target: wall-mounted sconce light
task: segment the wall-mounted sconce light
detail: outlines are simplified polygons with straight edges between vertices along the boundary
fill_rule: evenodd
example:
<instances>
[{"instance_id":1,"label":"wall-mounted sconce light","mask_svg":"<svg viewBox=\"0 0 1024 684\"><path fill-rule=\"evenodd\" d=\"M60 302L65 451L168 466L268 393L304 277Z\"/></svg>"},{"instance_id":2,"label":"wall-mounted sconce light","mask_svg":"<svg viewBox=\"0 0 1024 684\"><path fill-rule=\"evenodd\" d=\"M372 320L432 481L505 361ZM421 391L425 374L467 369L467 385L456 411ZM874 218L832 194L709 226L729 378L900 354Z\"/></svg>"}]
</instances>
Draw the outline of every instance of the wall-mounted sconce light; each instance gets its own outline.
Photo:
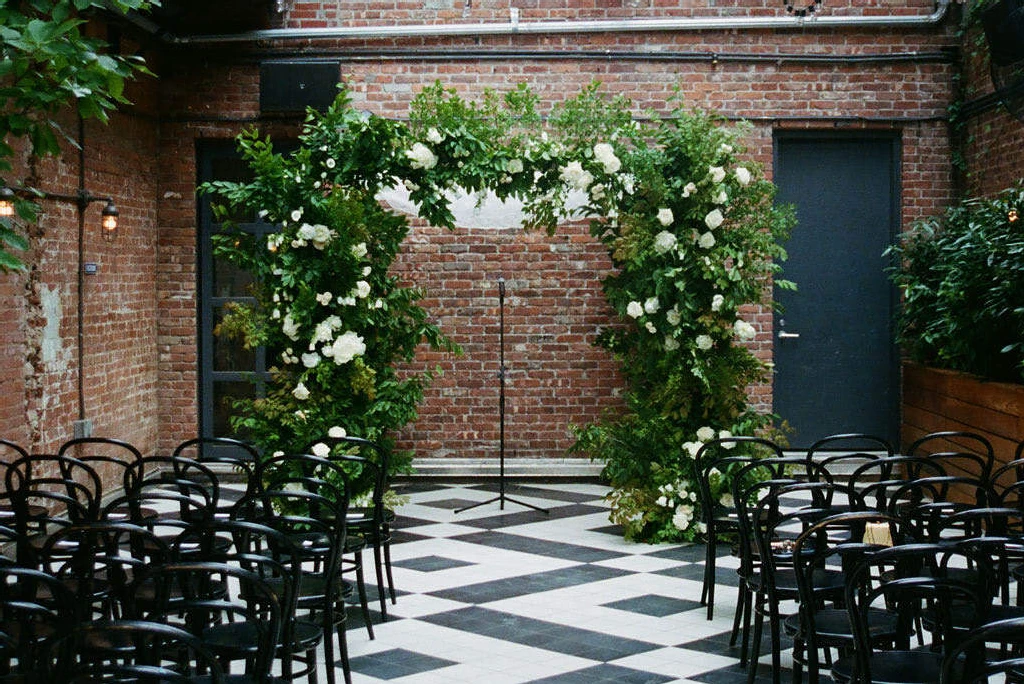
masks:
<instances>
[{"instance_id":1,"label":"wall-mounted sconce light","mask_svg":"<svg viewBox=\"0 0 1024 684\"><path fill-rule=\"evenodd\" d=\"M101 214L101 228L105 239L110 240L117 235L119 212L111 197L95 196L88 191L82 190L75 194L64 194L42 191L32 188L13 188L3 185L0 189L0 217L10 217L16 214L15 199L19 196L34 200L55 200L75 203L83 214L90 203L97 202L106 202Z\"/></svg>"},{"instance_id":2,"label":"wall-mounted sconce light","mask_svg":"<svg viewBox=\"0 0 1024 684\"><path fill-rule=\"evenodd\" d=\"M0 217L12 217L15 213L15 205L14 207L15 194L13 190L5 186L0 188Z\"/></svg>"}]
</instances>

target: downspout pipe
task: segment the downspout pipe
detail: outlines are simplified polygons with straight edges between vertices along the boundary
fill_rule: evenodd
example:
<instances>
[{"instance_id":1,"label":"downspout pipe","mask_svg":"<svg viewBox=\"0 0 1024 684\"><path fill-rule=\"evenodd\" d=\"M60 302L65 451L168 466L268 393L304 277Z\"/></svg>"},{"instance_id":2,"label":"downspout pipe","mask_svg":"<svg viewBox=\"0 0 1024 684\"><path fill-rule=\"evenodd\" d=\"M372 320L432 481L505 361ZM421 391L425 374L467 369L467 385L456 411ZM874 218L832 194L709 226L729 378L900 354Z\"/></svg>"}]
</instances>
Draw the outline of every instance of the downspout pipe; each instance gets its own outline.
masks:
<instances>
[{"instance_id":1,"label":"downspout pipe","mask_svg":"<svg viewBox=\"0 0 1024 684\"><path fill-rule=\"evenodd\" d=\"M809 17L694 17L606 20L519 21L518 8L512 8L509 22L351 26L319 28L291 28L258 30L238 33L182 36L166 36L167 42L179 45L205 45L275 41L477 36L544 35L590 33L659 32L674 32L716 30L809 30L817 28L902 28L935 26L945 18L951 0L937 0L934 11L926 15L831 16L813 15Z\"/></svg>"}]
</instances>

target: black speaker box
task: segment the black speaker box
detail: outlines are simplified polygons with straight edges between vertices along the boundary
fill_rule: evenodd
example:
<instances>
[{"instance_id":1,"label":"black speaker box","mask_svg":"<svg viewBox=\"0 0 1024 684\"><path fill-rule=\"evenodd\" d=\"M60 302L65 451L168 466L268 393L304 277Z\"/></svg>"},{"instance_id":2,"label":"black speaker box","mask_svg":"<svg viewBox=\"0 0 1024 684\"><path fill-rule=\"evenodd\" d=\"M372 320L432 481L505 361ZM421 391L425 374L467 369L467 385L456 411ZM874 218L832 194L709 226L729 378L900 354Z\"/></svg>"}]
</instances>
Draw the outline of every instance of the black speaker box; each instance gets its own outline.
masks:
<instances>
[{"instance_id":1,"label":"black speaker box","mask_svg":"<svg viewBox=\"0 0 1024 684\"><path fill-rule=\"evenodd\" d=\"M338 91L336 86L339 81L340 62L267 61L260 64L260 109L262 113L289 113L304 112L308 106L323 112L332 103Z\"/></svg>"}]
</instances>

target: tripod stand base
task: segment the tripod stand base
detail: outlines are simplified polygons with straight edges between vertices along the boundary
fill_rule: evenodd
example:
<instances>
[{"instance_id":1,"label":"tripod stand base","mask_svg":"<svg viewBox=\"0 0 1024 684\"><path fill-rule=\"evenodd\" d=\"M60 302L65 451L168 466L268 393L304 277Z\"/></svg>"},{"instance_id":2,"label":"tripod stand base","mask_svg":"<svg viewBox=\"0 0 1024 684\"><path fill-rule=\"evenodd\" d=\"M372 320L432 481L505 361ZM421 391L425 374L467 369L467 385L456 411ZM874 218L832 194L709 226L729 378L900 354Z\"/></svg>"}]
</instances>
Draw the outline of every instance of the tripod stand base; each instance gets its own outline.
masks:
<instances>
[{"instance_id":1,"label":"tripod stand base","mask_svg":"<svg viewBox=\"0 0 1024 684\"><path fill-rule=\"evenodd\" d=\"M456 514L496 502L500 502L500 510L504 510L504 505L506 501L512 503L549 515L550 511L546 509L521 501L508 497L501 493L499 496L458 509L453 510Z\"/></svg>"}]
</instances>

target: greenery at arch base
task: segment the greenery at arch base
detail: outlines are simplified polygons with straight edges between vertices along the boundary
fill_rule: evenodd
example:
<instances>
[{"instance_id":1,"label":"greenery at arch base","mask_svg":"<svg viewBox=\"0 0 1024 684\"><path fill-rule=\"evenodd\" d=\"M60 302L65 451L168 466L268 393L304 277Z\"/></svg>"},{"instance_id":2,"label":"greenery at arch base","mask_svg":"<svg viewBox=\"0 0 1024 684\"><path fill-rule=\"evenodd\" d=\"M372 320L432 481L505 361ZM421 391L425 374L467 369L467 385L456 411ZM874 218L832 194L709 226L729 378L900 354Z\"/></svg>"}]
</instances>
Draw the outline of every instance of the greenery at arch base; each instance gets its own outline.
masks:
<instances>
[{"instance_id":1,"label":"greenery at arch base","mask_svg":"<svg viewBox=\"0 0 1024 684\"><path fill-rule=\"evenodd\" d=\"M391 434L413 420L430 373L397 372L424 341L432 349L455 349L418 303L421 292L398 282L388 271L409 228L406 217L381 205L379 192L404 184L423 219L435 226L453 226L447 199L454 190L523 200L526 229L556 230L559 222L585 218L617 267L602 286L618 319L599 332L596 342L618 360L627 385L624 409L592 425L572 426L577 439L573 449L606 462L605 473L613 488L611 516L632 540L667 541L694 539L702 532L692 473L695 454L702 443L724 434L750 434L770 428L771 418L750 408L746 387L765 378L769 370L745 343L757 334L747 316L767 301L784 252L779 244L793 223L792 211L773 205L774 189L754 163L742 159L741 133L711 115L686 109L680 100L668 115L635 116L627 99L605 95L596 83L541 116L537 96L524 85L471 102L439 84L426 88L413 102L408 123L356 111L344 89L326 113L309 112L296 151L282 155L254 130L239 137L239 150L254 174L246 183L215 182L203 187L219 201L222 218L243 209L281 227L279 232L259 238L230 229L219 238L218 253L256 274L255 305L235 307L220 325L220 333L239 336L250 346L265 345L273 370L264 397L236 402L234 422L267 452L293 452L330 435L353 434L392 445ZM712 482L714 497L728 496L728 472Z\"/></svg>"}]
</instances>

